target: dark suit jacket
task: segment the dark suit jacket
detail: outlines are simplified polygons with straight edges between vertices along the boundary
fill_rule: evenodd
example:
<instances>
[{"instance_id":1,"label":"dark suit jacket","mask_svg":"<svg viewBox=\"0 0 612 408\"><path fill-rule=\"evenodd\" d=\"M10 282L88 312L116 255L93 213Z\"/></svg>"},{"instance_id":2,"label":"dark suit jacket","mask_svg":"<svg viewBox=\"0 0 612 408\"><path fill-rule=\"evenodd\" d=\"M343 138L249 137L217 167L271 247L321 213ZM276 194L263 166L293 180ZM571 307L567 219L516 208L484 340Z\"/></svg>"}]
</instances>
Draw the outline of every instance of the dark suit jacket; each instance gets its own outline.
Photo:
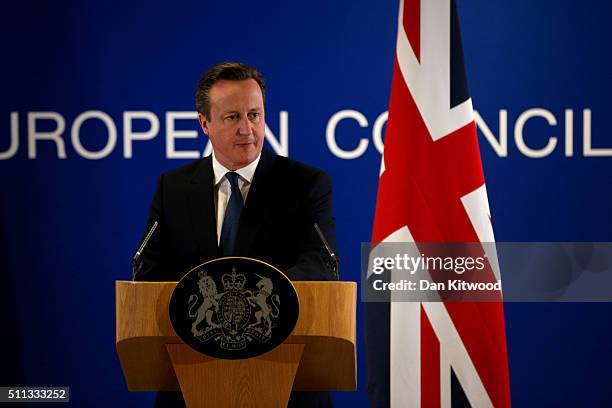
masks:
<instances>
[{"instance_id":1,"label":"dark suit jacket","mask_svg":"<svg viewBox=\"0 0 612 408\"><path fill-rule=\"evenodd\" d=\"M330 245L335 248L335 222L332 212L331 179L320 170L263 150L241 215L235 255L256 258L271 264L282 270L293 280L331 280L336 279L328 266L329 256L314 228L314 222L318 223ZM136 280L157 281L177 281L192 268L206 261L219 257L213 189L214 177L210 156L160 175L150 211L147 229L157 220L159 225L142 254L143 265L136 275Z\"/></svg>"},{"instance_id":2,"label":"dark suit jacket","mask_svg":"<svg viewBox=\"0 0 612 408\"><path fill-rule=\"evenodd\" d=\"M282 270L293 280L332 280L337 278L328 266L329 256L314 228L314 222L318 223L324 235L336 253L335 232L335 221L332 213L331 180L324 172L289 159L275 155L263 150L241 215L235 255L251 257L262 260ZM210 156L161 175L151 207L146 232L157 220L159 225L142 254L143 264L134 280L157 281L177 281L192 268L206 261L219 257L213 189L214 177ZM288 407L331 407L332 403L328 393L293 392ZM159 393L156 400L156 407L183 407L184 403L180 393Z\"/></svg>"}]
</instances>

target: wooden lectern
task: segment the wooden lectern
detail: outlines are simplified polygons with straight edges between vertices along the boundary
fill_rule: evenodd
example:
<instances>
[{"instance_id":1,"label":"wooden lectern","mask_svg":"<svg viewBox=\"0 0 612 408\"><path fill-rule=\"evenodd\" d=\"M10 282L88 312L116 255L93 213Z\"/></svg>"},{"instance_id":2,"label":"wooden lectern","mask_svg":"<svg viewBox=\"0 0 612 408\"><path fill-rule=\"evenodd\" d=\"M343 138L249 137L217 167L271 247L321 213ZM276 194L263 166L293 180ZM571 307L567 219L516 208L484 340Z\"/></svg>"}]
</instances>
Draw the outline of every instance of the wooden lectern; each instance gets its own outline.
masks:
<instances>
[{"instance_id":1,"label":"wooden lectern","mask_svg":"<svg viewBox=\"0 0 612 408\"><path fill-rule=\"evenodd\" d=\"M176 282L144 282L116 281L116 346L129 391L182 391L187 407L240 407L259 408L286 407L291 391L350 391L356 389L356 349L355 345L356 327L356 282L293 282L298 294L300 305L299 319L293 332L284 342L272 351L254 358L239 360L221 360L208 357L193 350L176 335L169 318L168 304Z\"/></svg>"}]
</instances>

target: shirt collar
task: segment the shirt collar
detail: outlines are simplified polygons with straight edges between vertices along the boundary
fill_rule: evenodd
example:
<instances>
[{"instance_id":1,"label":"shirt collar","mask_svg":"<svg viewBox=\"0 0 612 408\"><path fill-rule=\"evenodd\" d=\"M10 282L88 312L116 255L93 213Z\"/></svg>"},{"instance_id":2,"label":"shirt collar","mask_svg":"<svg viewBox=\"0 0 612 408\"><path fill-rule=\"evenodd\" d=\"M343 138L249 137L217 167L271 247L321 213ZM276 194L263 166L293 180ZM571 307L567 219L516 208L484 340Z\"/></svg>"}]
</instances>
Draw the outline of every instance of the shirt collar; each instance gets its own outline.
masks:
<instances>
[{"instance_id":1,"label":"shirt collar","mask_svg":"<svg viewBox=\"0 0 612 408\"><path fill-rule=\"evenodd\" d=\"M245 180L249 183L251 183L256 169L259 161L261 157L261 151L256 159L245 167L235 170L236 174L237 172L241 178ZM212 157L212 161L214 176L214 186L218 185L223 179L226 173L231 171L217 161L213 148Z\"/></svg>"}]
</instances>

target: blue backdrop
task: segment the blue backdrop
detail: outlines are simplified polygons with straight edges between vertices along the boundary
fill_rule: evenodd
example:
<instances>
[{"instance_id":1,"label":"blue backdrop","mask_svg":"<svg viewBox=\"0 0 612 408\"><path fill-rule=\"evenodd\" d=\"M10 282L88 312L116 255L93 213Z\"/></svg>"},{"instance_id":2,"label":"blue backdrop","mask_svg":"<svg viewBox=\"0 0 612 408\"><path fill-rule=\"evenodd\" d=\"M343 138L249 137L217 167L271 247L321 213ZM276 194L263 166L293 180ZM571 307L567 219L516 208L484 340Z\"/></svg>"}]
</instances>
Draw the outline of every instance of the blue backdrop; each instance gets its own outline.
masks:
<instances>
[{"instance_id":1,"label":"blue backdrop","mask_svg":"<svg viewBox=\"0 0 612 408\"><path fill-rule=\"evenodd\" d=\"M139 242L158 173L191 161L176 157L202 154L206 141L202 134L189 139L198 126L193 117L195 85L205 69L226 59L247 62L262 70L268 81L267 116L269 135L293 158L326 169L333 179L339 249L342 255L341 277L358 281L360 243L370 239L380 157L374 143L375 121L387 108L394 54L398 3L373 1L255 2L192 2L157 4L111 0L104 2L66 1L62 2L26 1L5 3L0 18L0 50L2 57L0 114L0 247L3 360L0 366L0 385L70 386L73 406L146 406L152 402L152 394L128 393L115 349L114 280L130 278L130 259ZM495 231L498 241L612 241L611 189L612 137L606 122L611 100L612 78L609 73L610 3L593 1L458 1L468 78L474 105L479 115L480 144ZM517 406L600 406L611 402L610 304L506 304L506 319L513 404ZM338 407L367 406L361 318L358 322L359 391L333 394ZM520 140L532 149L543 149L555 136L556 146L540 158L529 157ZM344 118L334 128L328 124L335 113L350 110L367 121ZM158 123L160 128L146 139L128 143L130 131L145 133ZM362 139L368 144L364 152L349 160L337 152L355 150ZM132 111L151 112L145 119L128 120ZM496 146L507 135L507 148Z\"/></svg>"}]
</instances>

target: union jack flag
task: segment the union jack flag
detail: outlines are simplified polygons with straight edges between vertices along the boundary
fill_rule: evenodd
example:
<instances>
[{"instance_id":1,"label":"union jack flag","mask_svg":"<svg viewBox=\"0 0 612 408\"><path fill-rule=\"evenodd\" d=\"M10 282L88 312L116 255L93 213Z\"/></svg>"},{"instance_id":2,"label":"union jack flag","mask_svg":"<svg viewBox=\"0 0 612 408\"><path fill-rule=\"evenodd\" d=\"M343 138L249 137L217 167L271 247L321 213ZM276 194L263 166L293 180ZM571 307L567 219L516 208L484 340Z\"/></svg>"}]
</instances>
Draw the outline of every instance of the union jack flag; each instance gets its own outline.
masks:
<instances>
[{"instance_id":1,"label":"union jack flag","mask_svg":"<svg viewBox=\"0 0 612 408\"><path fill-rule=\"evenodd\" d=\"M454 0L401 0L399 9L397 41L385 144L381 167L372 240L374 246L386 242L405 242L416 247L423 242L493 242L494 238L471 101L467 85L458 17ZM503 303L392 302L366 304L365 312L368 391L372 407L510 407L510 392L503 308Z\"/></svg>"}]
</instances>

